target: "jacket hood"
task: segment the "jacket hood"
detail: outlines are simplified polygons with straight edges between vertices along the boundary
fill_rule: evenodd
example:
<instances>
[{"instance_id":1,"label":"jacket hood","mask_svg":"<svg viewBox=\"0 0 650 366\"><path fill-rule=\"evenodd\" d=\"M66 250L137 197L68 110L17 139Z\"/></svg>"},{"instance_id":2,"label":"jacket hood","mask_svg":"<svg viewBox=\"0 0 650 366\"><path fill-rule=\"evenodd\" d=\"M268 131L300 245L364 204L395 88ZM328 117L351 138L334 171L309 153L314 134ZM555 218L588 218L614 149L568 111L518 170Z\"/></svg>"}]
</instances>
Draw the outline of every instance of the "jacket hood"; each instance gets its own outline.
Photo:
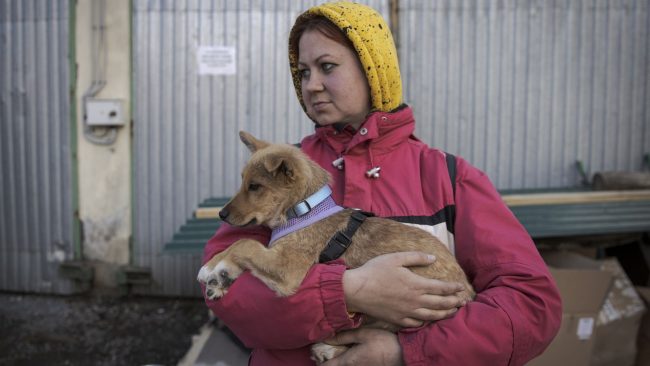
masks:
<instances>
[{"instance_id":1,"label":"jacket hood","mask_svg":"<svg viewBox=\"0 0 650 366\"><path fill-rule=\"evenodd\" d=\"M373 111L390 112L402 104L402 86L397 54L391 31L382 16L375 10L367 6L349 2L339 2L337 3L327 3L310 8L298 17L291 31L289 39L293 39L296 26L314 17L325 17L339 28L352 43L363 67L369 85ZM306 112L301 90L301 80L298 67L298 51L289 44L289 63L295 89L300 103Z\"/></svg>"}]
</instances>

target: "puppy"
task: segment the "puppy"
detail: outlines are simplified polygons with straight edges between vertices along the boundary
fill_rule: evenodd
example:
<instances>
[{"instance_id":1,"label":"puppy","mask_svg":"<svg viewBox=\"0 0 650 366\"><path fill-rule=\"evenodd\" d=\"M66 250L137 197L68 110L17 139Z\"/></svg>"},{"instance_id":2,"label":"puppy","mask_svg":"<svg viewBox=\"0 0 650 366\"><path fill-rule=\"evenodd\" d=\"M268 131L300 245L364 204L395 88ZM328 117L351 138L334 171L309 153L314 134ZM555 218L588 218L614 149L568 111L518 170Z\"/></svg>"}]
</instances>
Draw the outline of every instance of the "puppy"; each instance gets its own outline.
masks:
<instances>
[{"instance_id":1,"label":"puppy","mask_svg":"<svg viewBox=\"0 0 650 366\"><path fill-rule=\"evenodd\" d=\"M307 207L303 201L328 195L329 174L297 148L290 145L272 144L259 140L242 130L240 138L253 154L243 170L241 189L220 212L220 217L229 224L237 226L263 225L273 229L283 228L287 225L301 220L300 210ZM224 251L216 255L200 269L197 280L206 285L206 296L211 299L217 299L227 294L228 288L244 270L248 270L280 296L289 296L296 291L311 266L323 260L321 252L331 250L329 242L337 232L345 232L351 222L351 216L359 217L358 211L337 207L328 196L318 204L329 204L327 209L320 210L332 213L307 226L280 236L267 247L256 241L248 239L240 239ZM340 256L350 268L359 267L369 260L382 254L409 251L419 251L434 255L436 260L432 265L410 268L413 272L429 278L462 283L466 288L458 295L469 302L474 297L475 293L465 274L447 248L435 237L423 230L383 218L367 217L352 236L350 245ZM322 343L312 346L313 359L318 362L323 362L343 352L347 348L331 346ZM363 325L398 331L399 326L366 318Z\"/></svg>"}]
</instances>

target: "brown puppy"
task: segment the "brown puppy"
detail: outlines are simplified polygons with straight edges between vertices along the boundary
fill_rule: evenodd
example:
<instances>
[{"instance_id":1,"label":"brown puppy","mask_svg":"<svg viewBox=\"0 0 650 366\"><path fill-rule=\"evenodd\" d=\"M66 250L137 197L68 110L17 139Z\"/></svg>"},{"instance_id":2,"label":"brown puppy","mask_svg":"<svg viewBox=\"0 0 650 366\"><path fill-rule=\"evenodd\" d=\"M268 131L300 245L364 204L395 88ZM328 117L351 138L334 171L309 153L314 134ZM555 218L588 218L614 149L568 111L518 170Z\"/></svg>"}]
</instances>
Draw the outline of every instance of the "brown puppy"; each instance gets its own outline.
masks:
<instances>
[{"instance_id":1,"label":"brown puppy","mask_svg":"<svg viewBox=\"0 0 650 366\"><path fill-rule=\"evenodd\" d=\"M329 183L329 174L297 148L290 145L271 144L257 139L245 132L240 132L240 138L253 153L242 174L242 185L239 191L219 214L230 225L241 226L256 224L276 228L288 222L287 211ZM336 231L344 231L354 210L344 209L306 227L281 237L269 248L256 241L248 239L240 239L224 251L216 255L202 267L198 275L198 280L206 285L206 296L212 300L225 296L229 287L246 268L280 296L289 296L296 291L311 266L319 262L319 256ZM402 224L392 220L369 216L352 237L352 243L341 257L350 268L357 268L376 256L393 252L419 251L434 255L436 259L432 265L410 268L416 273L428 278L462 283L466 287L459 295L467 301L473 299L475 293L465 274L447 248L436 238L424 230ZM321 362L334 357L346 349L317 343L312 349L315 360ZM364 325L397 331L399 327L395 325L367 319Z\"/></svg>"}]
</instances>

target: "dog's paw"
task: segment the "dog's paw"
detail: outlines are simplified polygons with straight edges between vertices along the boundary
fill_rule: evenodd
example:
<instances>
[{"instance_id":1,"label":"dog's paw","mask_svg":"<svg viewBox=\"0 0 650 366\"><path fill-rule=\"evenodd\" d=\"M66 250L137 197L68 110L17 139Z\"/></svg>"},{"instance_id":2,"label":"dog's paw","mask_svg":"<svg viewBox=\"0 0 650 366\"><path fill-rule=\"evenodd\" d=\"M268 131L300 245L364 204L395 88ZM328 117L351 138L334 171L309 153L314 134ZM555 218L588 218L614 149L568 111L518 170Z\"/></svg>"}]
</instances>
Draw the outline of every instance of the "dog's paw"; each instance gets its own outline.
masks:
<instances>
[{"instance_id":1,"label":"dog's paw","mask_svg":"<svg viewBox=\"0 0 650 366\"><path fill-rule=\"evenodd\" d=\"M226 259L219 261L213 268L208 264L204 265L200 270L196 280L206 285L206 297L211 300L218 299L224 296L229 288L242 271L240 267L228 260Z\"/></svg>"},{"instance_id":2,"label":"dog's paw","mask_svg":"<svg viewBox=\"0 0 650 366\"><path fill-rule=\"evenodd\" d=\"M318 365L332 359L346 351L349 348L346 346L335 346L324 343L317 343L312 345L311 350L311 359L315 361Z\"/></svg>"}]
</instances>

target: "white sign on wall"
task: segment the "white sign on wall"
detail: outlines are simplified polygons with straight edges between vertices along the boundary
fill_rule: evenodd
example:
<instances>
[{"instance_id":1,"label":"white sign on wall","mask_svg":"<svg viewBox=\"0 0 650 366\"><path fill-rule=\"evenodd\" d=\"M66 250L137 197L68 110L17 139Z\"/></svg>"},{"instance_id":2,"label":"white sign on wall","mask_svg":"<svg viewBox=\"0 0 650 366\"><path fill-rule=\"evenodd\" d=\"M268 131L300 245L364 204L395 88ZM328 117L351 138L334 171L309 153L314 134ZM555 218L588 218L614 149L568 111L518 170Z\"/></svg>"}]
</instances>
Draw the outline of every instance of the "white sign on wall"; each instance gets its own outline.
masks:
<instances>
[{"instance_id":1,"label":"white sign on wall","mask_svg":"<svg viewBox=\"0 0 650 366\"><path fill-rule=\"evenodd\" d=\"M236 74L236 51L234 47L224 46L199 46L197 53L198 66L200 75L232 75Z\"/></svg>"}]
</instances>

